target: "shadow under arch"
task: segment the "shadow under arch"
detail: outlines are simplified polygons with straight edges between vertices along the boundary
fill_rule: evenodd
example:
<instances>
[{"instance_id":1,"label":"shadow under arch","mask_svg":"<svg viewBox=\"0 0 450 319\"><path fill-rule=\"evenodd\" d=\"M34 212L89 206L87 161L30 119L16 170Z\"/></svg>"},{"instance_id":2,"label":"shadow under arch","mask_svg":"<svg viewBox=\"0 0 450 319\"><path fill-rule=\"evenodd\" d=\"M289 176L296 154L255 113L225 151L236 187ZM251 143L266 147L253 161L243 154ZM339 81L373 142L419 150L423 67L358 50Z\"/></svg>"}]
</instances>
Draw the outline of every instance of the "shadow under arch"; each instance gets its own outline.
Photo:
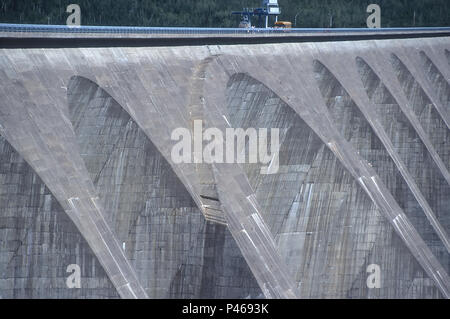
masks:
<instances>
[{"instance_id":1,"label":"shadow under arch","mask_svg":"<svg viewBox=\"0 0 450 319\"><path fill-rule=\"evenodd\" d=\"M445 55L447 59L449 66L450 64L450 51L446 49L445 51Z\"/></svg>"},{"instance_id":2,"label":"shadow under arch","mask_svg":"<svg viewBox=\"0 0 450 319\"><path fill-rule=\"evenodd\" d=\"M280 168L278 174L268 175L260 175L260 164L243 164L243 168L256 194L258 202L262 208L263 217L276 239L280 253L300 286L302 297L368 297L370 293L366 285L366 267L371 263L380 263L385 260L392 260L393 256L400 259L402 266L420 268L414 258L394 232L392 227L379 213L369 198L335 156L313 131L291 107L260 81L245 73L238 73L230 76L227 87L227 104L229 120L232 127L249 128L280 128ZM404 287L408 287L413 279L410 272L401 279L402 289L398 287L398 282L394 278L401 273L395 265L389 265L387 261L385 269L395 272L379 294L381 296L398 297L406 295ZM384 248L388 249L391 256L386 259Z\"/></svg>"},{"instance_id":3,"label":"shadow under arch","mask_svg":"<svg viewBox=\"0 0 450 319\"><path fill-rule=\"evenodd\" d=\"M167 161L127 112L104 90L91 80L79 76L71 77L68 89L69 114L80 149L81 154L110 222L131 263L135 267L139 280L152 298L240 298L260 296L260 290L254 278L228 230L225 226L207 222L188 192Z\"/></svg>"},{"instance_id":4,"label":"shadow under arch","mask_svg":"<svg viewBox=\"0 0 450 319\"><path fill-rule=\"evenodd\" d=\"M391 54L391 63L397 76L403 90L410 103L411 111L413 111L424 130L427 134L436 151L446 166L449 171L450 169L450 148L448 142L450 139L450 130L447 126L434 105L430 100L420 85L415 79L403 62L395 54Z\"/></svg>"},{"instance_id":5,"label":"shadow under arch","mask_svg":"<svg viewBox=\"0 0 450 319\"><path fill-rule=\"evenodd\" d=\"M449 213L450 201L447 195L450 195L450 188L439 168L430 154L427 148L411 123L405 115L389 90L363 58L357 57L356 62L360 76L369 98L372 102L379 120L387 133L394 146L395 150L399 155L405 164L408 171L414 179L428 203L436 215L437 219L443 227L444 231L450 228L450 217ZM429 242L433 237L427 236Z\"/></svg>"},{"instance_id":6,"label":"shadow under arch","mask_svg":"<svg viewBox=\"0 0 450 319\"><path fill-rule=\"evenodd\" d=\"M447 113L450 114L450 86L448 82L433 62L427 55L424 51L420 51L419 54L425 73L429 81L432 85L432 87L436 92L442 104L446 109Z\"/></svg>"},{"instance_id":7,"label":"shadow under arch","mask_svg":"<svg viewBox=\"0 0 450 319\"><path fill-rule=\"evenodd\" d=\"M35 171L11 145L5 138L0 135L0 236L1 240L0 249L0 298L15 299L70 298L119 298L118 293L88 243L53 195ZM66 272L67 267L72 264L80 266L81 276L81 289L70 289L66 285L66 280L70 274Z\"/></svg>"},{"instance_id":8,"label":"shadow under arch","mask_svg":"<svg viewBox=\"0 0 450 319\"><path fill-rule=\"evenodd\" d=\"M448 259L445 257L446 249L435 233L418 202L383 144L364 115L333 73L323 64L316 59L313 64L316 80L320 91L324 99L331 118L337 129L346 140L351 143L361 157L367 161L374 169L421 236L427 240L433 253L447 270ZM426 274L404 245L400 243L399 239L396 244L405 266L411 268L411 273L407 275L399 273L395 268L395 264L385 257L385 269L389 269L386 280L391 281L394 286L397 281L402 281L403 287L407 287L418 278L427 278ZM390 95L380 96L382 103L392 103L394 99ZM397 293L399 298L403 292L400 286ZM368 91L369 95L373 96L374 92ZM410 259L410 263L404 262ZM388 246L384 242L382 245ZM374 251L378 251L375 246ZM393 236L398 239L397 235Z\"/></svg>"}]
</instances>

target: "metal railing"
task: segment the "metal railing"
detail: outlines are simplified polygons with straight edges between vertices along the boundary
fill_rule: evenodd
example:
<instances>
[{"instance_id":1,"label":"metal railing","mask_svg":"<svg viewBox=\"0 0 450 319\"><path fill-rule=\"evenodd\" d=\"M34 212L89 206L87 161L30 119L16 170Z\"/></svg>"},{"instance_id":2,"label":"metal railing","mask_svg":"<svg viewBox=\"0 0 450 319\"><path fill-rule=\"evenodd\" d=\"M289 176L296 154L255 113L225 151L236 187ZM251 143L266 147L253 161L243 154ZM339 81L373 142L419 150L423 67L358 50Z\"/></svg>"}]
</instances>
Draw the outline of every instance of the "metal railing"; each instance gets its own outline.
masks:
<instances>
[{"instance_id":1,"label":"metal railing","mask_svg":"<svg viewBox=\"0 0 450 319\"><path fill-rule=\"evenodd\" d=\"M267 34L304 33L340 33L367 32L376 33L380 32L384 33L389 32L393 33L439 31L450 31L450 27L436 27L402 28L378 28L380 29L368 28L294 28L290 29L276 28L204 28L182 27L141 27L107 26L76 26L54 25L18 24L4 24L0 23L0 32L47 33L77 33L81 34L86 33L111 34L165 34L190 35L207 34L211 35L250 34Z\"/></svg>"}]
</instances>

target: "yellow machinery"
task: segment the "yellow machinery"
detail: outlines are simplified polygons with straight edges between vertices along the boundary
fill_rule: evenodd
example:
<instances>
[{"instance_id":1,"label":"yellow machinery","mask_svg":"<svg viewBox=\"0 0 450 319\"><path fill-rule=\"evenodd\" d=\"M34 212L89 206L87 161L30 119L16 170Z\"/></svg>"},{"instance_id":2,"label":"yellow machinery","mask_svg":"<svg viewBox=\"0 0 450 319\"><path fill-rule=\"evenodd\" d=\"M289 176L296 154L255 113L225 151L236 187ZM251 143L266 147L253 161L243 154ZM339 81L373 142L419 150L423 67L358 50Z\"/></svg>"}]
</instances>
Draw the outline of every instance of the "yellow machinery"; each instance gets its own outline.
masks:
<instances>
[{"instance_id":1,"label":"yellow machinery","mask_svg":"<svg viewBox=\"0 0 450 319\"><path fill-rule=\"evenodd\" d=\"M288 29L292 28L292 23L288 21L277 21L276 23L275 21L274 28L284 28Z\"/></svg>"}]
</instances>

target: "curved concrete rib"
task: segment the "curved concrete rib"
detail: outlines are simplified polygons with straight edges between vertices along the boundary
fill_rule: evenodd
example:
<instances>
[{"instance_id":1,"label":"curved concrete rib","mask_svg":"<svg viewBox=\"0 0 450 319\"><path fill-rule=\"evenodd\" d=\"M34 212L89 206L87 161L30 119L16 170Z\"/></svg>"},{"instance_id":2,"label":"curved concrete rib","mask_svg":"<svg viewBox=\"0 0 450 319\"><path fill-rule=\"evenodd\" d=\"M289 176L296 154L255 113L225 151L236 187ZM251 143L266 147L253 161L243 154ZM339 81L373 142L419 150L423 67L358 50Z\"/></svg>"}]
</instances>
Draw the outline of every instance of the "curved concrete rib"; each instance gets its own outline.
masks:
<instances>
[{"instance_id":1,"label":"curved concrete rib","mask_svg":"<svg viewBox=\"0 0 450 319\"><path fill-rule=\"evenodd\" d=\"M267 216L268 212L264 212L264 220L262 217L262 213L255 199L256 197L253 191L248 184L247 177L238 171L243 170L237 167L233 169L229 166L216 164L216 179L221 181L217 183L220 190L225 185L231 185L220 191L220 198L226 212L232 211L234 215L228 216L230 229L234 229L236 233L236 238L242 237L242 233L252 236L252 246L242 240L242 246L247 251L258 250L261 256L251 254L249 264L261 279L261 286L265 291L269 287L273 290L272 286L289 287L288 284L292 287L291 278L288 283L280 286L280 280L287 282L280 275L286 271L281 272L277 269L278 265L274 264L274 259L270 256L276 253L272 251L275 243L262 242L253 233L248 233L248 230L253 228L246 224L253 221L250 214L254 211L258 212L257 216L260 223L271 216ZM224 129L232 121L227 111L226 102L222 100L225 92L218 92L214 94L206 94L204 104L208 106L206 114L215 114L212 126ZM213 92L211 85L220 86L224 85L238 68L229 71L225 74L220 74L221 64L228 63L219 59L214 67L207 73L210 77L208 81L206 92ZM272 241L271 237L275 235L270 233L265 225L263 227L259 226L260 232L265 235L258 237ZM264 263L272 272L260 272L258 260L262 259ZM233 176L238 176L239 184L233 181ZM254 204L249 208L247 202L251 199ZM279 293L275 295L269 291L269 296L279 296ZM220 173L219 169L223 169L225 173ZM247 219L245 217L246 214L250 215ZM287 212L279 212L280 215ZM291 245L296 245L292 241ZM243 204L234 204L235 202ZM244 235L243 239L247 239ZM282 291L286 291L285 287ZM240 200L237 199L241 196Z\"/></svg>"},{"instance_id":2,"label":"curved concrete rib","mask_svg":"<svg viewBox=\"0 0 450 319\"><path fill-rule=\"evenodd\" d=\"M387 147L390 158L393 158L396 165L401 172L403 177L407 180L408 185L416 198L423 202L420 204L425 204L424 209L429 208L428 215L426 211L427 218L431 214L430 219L435 225L438 231L442 230L441 224L439 224L420 191L409 173L406 169L406 167L396 152L390 140L381 125L377 120L377 116L370 111L363 108L366 106L372 106L372 110L374 107L366 97L365 91L359 82L358 75L351 60L349 64L342 63L341 65L345 65L345 69L341 69L338 67L333 68L334 71L339 74L344 74L347 76L341 76L339 80L324 66L320 64L328 74L337 81L336 87L332 89L340 92L339 87L344 89L343 97L344 101L346 100L347 90L349 92L349 96L359 107L366 119L368 124L373 127L372 138L380 138L382 143ZM388 180L382 174L381 168L377 168L378 173L385 185L388 185ZM390 189L390 194L394 194L395 189ZM336 123L340 122L339 119L334 118ZM437 260L436 266L440 267L439 261ZM341 62L346 60L342 57ZM354 121L358 123L360 122L355 119ZM442 237L446 240L446 236ZM363 149L360 150L362 153Z\"/></svg>"},{"instance_id":3,"label":"curved concrete rib","mask_svg":"<svg viewBox=\"0 0 450 319\"><path fill-rule=\"evenodd\" d=\"M341 63L331 66L328 62L328 66L324 66L341 85L358 107L372 128L374 132L381 141L401 174L408 185L411 191L423 210L428 220L444 244L448 252L450 252L450 242L447 234L445 230L437 219L434 213L411 174L408 170L407 166L396 151L394 146L390 138L377 118L378 118L374 111L376 108L367 96L364 88L359 78L358 72L356 68L356 64L351 61L345 62L345 57L341 57ZM342 75L337 78L336 74Z\"/></svg>"},{"instance_id":4,"label":"curved concrete rib","mask_svg":"<svg viewBox=\"0 0 450 319\"><path fill-rule=\"evenodd\" d=\"M449 83L444 76L445 68L442 73L440 70L427 54L424 50L419 52L420 59L422 63L423 70L429 82L434 89L435 92L444 107L448 117L450 117L450 87Z\"/></svg>"},{"instance_id":5,"label":"curved concrete rib","mask_svg":"<svg viewBox=\"0 0 450 319\"><path fill-rule=\"evenodd\" d=\"M192 72L190 68L195 68L197 61L175 60L170 66L171 70L168 70L167 63L164 67L161 62L166 54L171 55L171 48L142 48L141 54L135 56L133 48L123 48L119 50L106 48L98 50L81 49L79 53L91 64L96 66L95 74L91 74L90 70L81 70L85 77L92 79L119 103L144 132L149 139L169 163L179 179L184 185L203 214L208 215L199 189L199 177L194 164L188 163L174 164L171 158L171 147L175 144L171 139L171 133L178 128L189 128L189 114L187 104L189 100L189 92L192 82ZM120 55L122 60L116 64L116 55ZM78 66L86 64L86 61L77 61ZM114 69L109 68L109 63L114 63ZM177 70L180 74L174 74L173 69ZM198 54L203 58L203 51ZM78 55L73 58L80 59Z\"/></svg>"},{"instance_id":6,"label":"curved concrete rib","mask_svg":"<svg viewBox=\"0 0 450 319\"><path fill-rule=\"evenodd\" d=\"M228 226L240 248L263 292L267 298L294 298L299 297L293 281L289 276L288 272L277 251L273 236L261 217L261 214L253 192L240 168L233 164L213 164L215 169L214 174L217 184L219 197L226 216Z\"/></svg>"},{"instance_id":7,"label":"curved concrete rib","mask_svg":"<svg viewBox=\"0 0 450 319\"><path fill-rule=\"evenodd\" d=\"M427 56L438 69L442 74L446 80L450 83L450 68L449 61L445 53L448 47L448 38L444 38L440 39L422 39L424 40L421 44L420 48L415 47L416 50L424 51Z\"/></svg>"},{"instance_id":8,"label":"curved concrete rib","mask_svg":"<svg viewBox=\"0 0 450 319\"><path fill-rule=\"evenodd\" d=\"M254 193L242 168L237 164L218 164L213 164L214 176L220 201L230 230L235 238L246 260L261 288L267 298L294 298L299 297L297 290L294 285L294 280L288 275L288 271L277 250L273 236L263 219ZM227 120L210 109L205 118L208 126L218 128L223 132L230 126ZM206 106L219 105L225 105L225 94L219 96L220 101L208 95L205 96ZM222 83L223 89L227 86ZM209 75L213 74L212 70Z\"/></svg>"},{"instance_id":9,"label":"curved concrete rib","mask_svg":"<svg viewBox=\"0 0 450 319\"><path fill-rule=\"evenodd\" d=\"M393 55L398 58L404 66L421 88L424 92L427 97L433 105L442 119L446 124L448 129L450 129L450 114L447 109L438 96L428 80L423 68L421 67L423 64L420 60L418 53L414 54L407 54L401 51Z\"/></svg>"},{"instance_id":10,"label":"curved concrete rib","mask_svg":"<svg viewBox=\"0 0 450 319\"><path fill-rule=\"evenodd\" d=\"M35 172L0 134L0 260L0 299L7 299L76 298L120 298L116 290L97 258L80 232L61 206ZM68 289L67 280L66 270L68 266L76 264L80 267L81 275L79 289Z\"/></svg>"},{"instance_id":11,"label":"curved concrete rib","mask_svg":"<svg viewBox=\"0 0 450 319\"><path fill-rule=\"evenodd\" d=\"M376 174L356 153L352 146L347 143L336 130L326 114L328 113L322 99L317 98L321 95L317 87L310 86L314 81L311 58L305 56L304 60L291 65L293 69L291 73L280 75L274 72L260 70L256 73L260 76L254 76L257 65L253 67L247 62L240 67L238 61L222 61L216 68L225 67L225 74L231 74L241 72L250 74L254 77L266 79L265 84L269 87L279 96L289 103L304 120L329 147L358 181L372 199L385 215L415 257L446 297L450 298L450 280L446 272L438 262L396 202L390 193L379 179ZM220 113L220 107L217 103L211 102L210 111ZM314 111L309 111L306 105L315 107ZM298 72L302 74L301 78L292 76ZM296 70L298 66L302 66L300 70ZM291 86L295 84L295 89Z\"/></svg>"},{"instance_id":12,"label":"curved concrete rib","mask_svg":"<svg viewBox=\"0 0 450 319\"><path fill-rule=\"evenodd\" d=\"M0 78L6 85L1 87L0 129L40 175L61 203L103 261L103 265L124 296L144 296L134 281L133 269L125 264L115 239L103 218L103 210L95 199L96 193L82 160L77 154L77 146L66 111L63 106L67 102L64 87L71 76L78 74L94 80L122 105L169 162L198 205L202 207L197 173L193 165L176 165L170 161L170 131L178 127L188 127L191 119L188 113L189 93L193 71L198 63L213 54L225 54L209 63L204 93L206 115L211 119L222 120L218 127L225 127L223 116L224 91L229 78L233 73L244 72L263 82L296 111L333 152L376 204L417 259L446 297L450 297L448 276L432 255L393 197L374 171L336 129L315 83L312 60L322 58L322 52L349 51L346 43L311 44L307 43L252 46L216 46L192 48L97 48L49 50L2 50L0 57ZM268 296L296 297L296 292L273 248L273 239L264 224L260 225L260 215L241 167L216 167L215 184L220 184L218 194L233 226L243 250L253 247L252 242L258 242L258 252L264 251L262 260L253 250L246 251L248 263L255 272L260 272L259 282ZM450 181L445 165L432 146L416 117L412 114L408 117L441 170L446 179ZM381 48L374 53L380 57L395 46L391 41L370 41L361 46L366 50L376 49L376 43L387 43L387 48ZM396 99L403 111L408 108L408 100ZM242 189L236 196L228 187ZM396 77L388 65L387 71L392 73L392 80ZM20 83L24 84L27 89L20 89ZM397 83L398 95L402 87Z\"/></svg>"},{"instance_id":13,"label":"curved concrete rib","mask_svg":"<svg viewBox=\"0 0 450 319\"><path fill-rule=\"evenodd\" d=\"M391 53L391 61L402 88L410 103L411 111L413 111L429 137L435 149L448 169L450 169L450 149L447 143L447 139L450 134L449 126L445 122L445 117L443 118L438 109L436 101L431 101L427 93L408 68L397 55Z\"/></svg>"},{"instance_id":14,"label":"curved concrete rib","mask_svg":"<svg viewBox=\"0 0 450 319\"><path fill-rule=\"evenodd\" d=\"M42 179L55 196L86 239L118 291L119 295L124 298L141 298L147 296L139 284L132 268L126 259L112 231L103 216L101 207L97 204L95 196L88 191L89 185L83 190L83 182L76 177L67 175L59 166L58 162L63 161L62 154L58 154L58 161L50 157L51 152L50 147L57 147L56 143L51 146L46 146L45 137L40 136L39 130L31 120L26 124L30 131L25 133L23 128L17 128L22 130L21 134L7 123L17 123L17 118L8 117L0 119L5 130L3 133L8 140L33 168ZM25 140L36 140L36 143L24 143ZM68 189L68 184L77 185L74 189ZM72 155L66 155L66 161ZM55 138L56 131L51 138Z\"/></svg>"},{"instance_id":15,"label":"curved concrete rib","mask_svg":"<svg viewBox=\"0 0 450 319\"><path fill-rule=\"evenodd\" d=\"M0 119L2 134L8 141L30 165L44 182L56 198L83 235L98 258L117 290L120 296L124 298L144 298L148 296L140 285L132 268L125 256L103 215L102 208L98 205L93 185L88 182L87 173L78 154L73 134L50 97L45 94L47 88L41 85L37 73L33 74L16 72L25 65L19 65L13 61L8 60L9 64L2 64L2 69L8 71L1 74L2 80L5 84L2 88L0 108L2 112ZM16 80L9 78L8 74L12 75Z\"/></svg>"},{"instance_id":16,"label":"curved concrete rib","mask_svg":"<svg viewBox=\"0 0 450 319\"><path fill-rule=\"evenodd\" d=\"M438 235L443 242L448 251L450 251L450 247L449 238L446 229L436 218L436 214L434 214L429 204L429 202L433 200L429 191L425 189L424 191L428 191L428 196L425 196L423 192L419 191L425 186L420 183L421 182L416 180L414 184L410 186L412 191L418 187L417 200L421 205L428 219ZM390 91L375 73L374 71L362 58L358 57L356 61L360 69L361 78L366 77L368 82L370 76L379 83L379 88L383 88L385 92L381 94L386 95L380 99L386 98L389 102L387 104L394 103L396 109L401 115L397 121L402 121L403 117L405 123L414 130L415 134L412 138L420 141L418 142L421 146L424 153L427 149L420 138L417 134L414 128L400 108L398 104L393 97ZM441 180L442 176L438 166L434 164L432 160L431 166L435 172L439 175L437 180ZM372 94L371 100L375 110L378 108L374 104L374 100L380 98L375 96L375 92L369 92L368 88L366 87L368 94ZM391 123L390 121L383 121L380 116L379 119L386 130L388 130ZM409 159L405 158L408 154L403 154L403 159L405 162ZM446 189L449 190L448 184L444 179L442 183L446 183ZM390 141L394 142L395 136L392 136ZM382 114L386 117L390 117L390 114ZM384 109L379 109L379 112L384 112ZM399 152L399 154L402 159L402 155ZM413 176L409 172L408 175Z\"/></svg>"},{"instance_id":17,"label":"curved concrete rib","mask_svg":"<svg viewBox=\"0 0 450 319\"><path fill-rule=\"evenodd\" d=\"M307 298L332 298L372 296L373 291L365 289L366 285L358 280L369 262L377 260L376 247L389 241L389 236L392 232L391 226L385 222L368 196L329 149L293 109L260 81L246 74L239 73L231 76L227 90L227 117L233 126L245 129L278 128L280 133L279 168L277 174L261 175L262 163L246 164L242 165L260 204L262 216L275 238L279 253L286 262L289 270L301 290L301 296ZM382 260L382 269L387 269L389 263L387 258ZM383 286L388 287L390 280L386 278ZM358 287L353 295L354 286Z\"/></svg>"},{"instance_id":18,"label":"curved concrete rib","mask_svg":"<svg viewBox=\"0 0 450 319\"><path fill-rule=\"evenodd\" d=\"M416 115L411 109L410 104L393 69L389 64L385 63L381 65L377 62L381 58L371 53L367 53L363 55L365 61L370 65L374 72L380 79L384 83L389 83L390 92L413 127L426 147L431 156L441 172L442 175L450 186L450 173L442 159L436 150L434 146ZM383 56L383 61L389 60L389 56L387 54Z\"/></svg>"},{"instance_id":19,"label":"curved concrete rib","mask_svg":"<svg viewBox=\"0 0 450 319\"><path fill-rule=\"evenodd\" d=\"M191 211L195 205L174 175L167 163L122 107L95 83L85 77L73 76L68 83L68 103L69 113L82 157L99 197L99 202L105 209L105 215L126 255L136 272L140 283L152 298L162 298L171 296L168 278L173 279L179 267L178 260L184 258L183 254L178 254L175 258L168 260L173 247L183 247L184 242L174 238L171 245L163 246L170 253L161 254L160 261L147 256L156 255L158 243L151 240L159 236L171 235L172 227L176 228L184 215L191 215L195 221L199 220L198 215ZM166 225L164 217L171 218L171 225ZM165 267L158 267L159 263L165 263ZM189 252L196 250L192 246ZM157 227L151 223L159 223ZM193 244L187 241L186 245ZM192 226L192 230L197 228Z\"/></svg>"},{"instance_id":20,"label":"curved concrete rib","mask_svg":"<svg viewBox=\"0 0 450 319\"><path fill-rule=\"evenodd\" d=\"M210 298L214 297L221 298L259 296L261 291L255 292L257 285L229 232L224 225L217 225L207 222L182 184L175 175L169 164L130 116L111 96L91 80L75 75L69 83L68 90L69 112L82 156L107 215L120 243L124 243L124 250L130 263L134 266L139 280L151 298ZM241 282L240 290L233 288L233 282ZM228 269L230 262L234 268Z\"/></svg>"},{"instance_id":21,"label":"curved concrete rib","mask_svg":"<svg viewBox=\"0 0 450 319\"><path fill-rule=\"evenodd\" d=\"M298 292L292 279L289 275L285 264L277 251L275 242L272 234L263 219L254 193L242 168L237 164L215 164L213 166L214 177L220 202L230 231L234 237L263 292L267 298L299 298ZM221 62L218 56L214 63L210 63L204 73L207 81L203 81L204 102L203 119L207 127L217 128L223 132L230 126L227 119L219 109L225 107L226 103L225 91L230 74L223 74L221 68L217 69L217 63ZM210 85L220 86L221 90L215 94ZM213 79L218 71L223 80Z\"/></svg>"},{"instance_id":22,"label":"curved concrete rib","mask_svg":"<svg viewBox=\"0 0 450 319\"><path fill-rule=\"evenodd\" d=\"M360 158L359 159L352 147L344 142L337 139L338 133L327 135L330 133L321 133L329 131L332 126L331 122L325 124L322 118L316 118L315 121L319 128L316 132L329 142L327 142L334 153L340 158L342 162L353 174L363 188L384 214L394 227L397 233L403 240L412 253L423 268L434 281L446 298L450 298L450 281L445 270L439 263L429 249L426 244L411 224L409 220L395 201L390 193L376 175L371 168L367 167ZM322 121L323 125L319 124Z\"/></svg>"},{"instance_id":23,"label":"curved concrete rib","mask_svg":"<svg viewBox=\"0 0 450 319\"><path fill-rule=\"evenodd\" d=\"M274 87L278 86L279 88L279 84L282 80L284 83L289 82L284 75L281 79L281 75L279 75L272 73L268 73L267 76L263 76L262 78L267 78L271 77L271 80L277 84L273 86L269 85L270 87ZM286 96L286 100L291 104L293 103L291 101L296 100L292 97L292 93L287 93L289 94L283 94L283 96ZM239 71L239 66L238 66L236 61L232 60L231 65L230 63L231 68L234 68L234 71ZM309 105L314 105L319 104L314 99L314 97L309 97L313 100L308 101ZM354 172L356 171L355 175L358 176L362 176L357 172L361 169L356 167L354 169L350 167L349 169ZM215 90L207 90L208 94L216 95L219 93L216 93L217 89L213 89ZM306 114L308 113L303 110L298 110L297 108L297 112L303 116L308 115ZM214 106L208 105L208 112L213 112L215 111ZM306 96L311 95L313 95L313 93L306 90ZM319 116L316 120L322 121L323 120L323 116ZM294 92L299 89L295 88L291 88L290 92ZM124 91L119 87L117 87L118 92ZM137 114L134 109L131 113L132 114ZM328 141L332 139L332 135L327 139ZM281 91L285 91L285 88L281 88L280 92ZM316 111L315 113L313 109L312 114L316 115ZM130 94L124 92L126 96ZM329 127L325 126L325 130L329 129L327 128ZM222 115L219 111L219 116L223 116ZM139 122L140 115L139 117L138 115L138 119L137 121ZM338 151L335 150L335 152L339 155ZM255 65L256 69L259 65ZM168 105L172 105L171 101ZM155 116L159 116L158 112ZM146 125L142 125L140 126L146 127ZM305 87L308 87L308 84L306 84ZM192 190L195 195L196 192ZM251 70L250 70L250 72L255 72ZM311 83L311 81L310 81L306 83ZM138 100L137 96L135 100ZM291 98L290 102L288 98ZM375 192L379 192L376 190L375 188ZM398 227L395 224L394 227ZM316 132L317 130L317 125L316 127ZM217 73L214 74L217 76ZM226 80L223 82L226 83ZM370 174L367 176L371 176ZM417 256L417 252L415 255ZM422 264L423 266L423 262L421 262ZM124 81L126 78L125 76ZM294 82L291 83L295 83L295 80ZM176 113L177 111L173 112ZM313 103L310 102L313 101ZM125 81L124 84L126 83ZM319 131L321 130L320 128Z\"/></svg>"},{"instance_id":24,"label":"curved concrete rib","mask_svg":"<svg viewBox=\"0 0 450 319\"><path fill-rule=\"evenodd\" d=\"M204 214L208 215L205 211L204 199L200 198L201 192L199 175L194 164L174 164L171 158L171 146L175 144L170 139L172 130L181 127L189 127L190 115L188 111L199 110L205 106L201 104L188 106L194 96L189 100L188 90L180 92L176 95L164 85L153 94L149 94L149 87L172 80L165 77L170 77L170 72L160 72L161 79L140 68L130 70L128 65L116 65L118 69L124 68L118 81L124 85L115 86L114 93L107 92L112 96L124 107L131 117L144 131L147 136L155 145L170 164ZM253 267L249 264L250 268L264 293L267 297L278 298L293 298L297 296L293 291L286 290L278 284L263 284L254 270L254 266L264 271L269 263L257 262ZM202 89L202 67L200 67L197 74L190 71L182 74L180 83L190 88L193 84L198 89L197 96L201 96ZM115 77L101 73L95 77L97 83L111 92L108 80ZM229 228L247 263L249 251L244 249L241 237L236 237L236 232ZM250 224L250 226L245 226L250 236L243 239L249 246L250 237L257 240L253 227L260 227L260 224ZM277 254L272 260L277 264L283 264ZM180 113L180 105L185 106L186 113ZM143 100L141 96L149 96L150 102ZM200 63L208 61L208 57L201 59ZM133 89L128 89L129 84L133 82ZM145 63L146 60L141 58L138 63ZM197 78L200 83L191 82ZM203 89L208 93L215 91ZM150 58L147 65L152 65ZM198 65L192 64L194 70ZM149 51L157 50L150 47ZM282 273L279 277L287 276ZM132 64L133 60L126 61ZM276 252L273 248L270 253ZM210 64L204 63L204 67ZM172 83L176 87L178 83ZM216 185L217 180L213 180ZM104 62L99 61L100 65Z\"/></svg>"}]
</instances>

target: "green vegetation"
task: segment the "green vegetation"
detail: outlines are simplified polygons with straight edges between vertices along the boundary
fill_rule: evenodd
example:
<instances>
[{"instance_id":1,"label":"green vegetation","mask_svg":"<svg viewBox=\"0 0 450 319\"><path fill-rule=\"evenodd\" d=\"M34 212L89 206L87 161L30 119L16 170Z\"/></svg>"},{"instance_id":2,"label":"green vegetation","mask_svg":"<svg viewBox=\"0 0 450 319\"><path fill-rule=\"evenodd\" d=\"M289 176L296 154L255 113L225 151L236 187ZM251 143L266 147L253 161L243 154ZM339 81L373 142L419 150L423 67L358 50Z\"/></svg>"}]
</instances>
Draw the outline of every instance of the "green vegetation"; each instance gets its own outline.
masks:
<instances>
[{"instance_id":1,"label":"green vegetation","mask_svg":"<svg viewBox=\"0 0 450 319\"><path fill-rule=\"evenodd\" d=\"M237 27L240 20L239 16L232 16L230 11L240 11L244 7L260 7L261 0L110 0L2 0L0 6L0 22L9 23L65 24L68 15L65 11L68 4L75 3L81 6L82 25L121 25L150 26L181 26L204 27ZM282 10L281 19L294 22L297 13L297 27L329 27L332 20L332 27L365 27L367 17L366 8L369 3L378 3L381 7L382 27L433 26L450 26L450 0L314 0L278 0ZM255 17L253 23L257 22Z\"/></svg>"}]
</instances>

